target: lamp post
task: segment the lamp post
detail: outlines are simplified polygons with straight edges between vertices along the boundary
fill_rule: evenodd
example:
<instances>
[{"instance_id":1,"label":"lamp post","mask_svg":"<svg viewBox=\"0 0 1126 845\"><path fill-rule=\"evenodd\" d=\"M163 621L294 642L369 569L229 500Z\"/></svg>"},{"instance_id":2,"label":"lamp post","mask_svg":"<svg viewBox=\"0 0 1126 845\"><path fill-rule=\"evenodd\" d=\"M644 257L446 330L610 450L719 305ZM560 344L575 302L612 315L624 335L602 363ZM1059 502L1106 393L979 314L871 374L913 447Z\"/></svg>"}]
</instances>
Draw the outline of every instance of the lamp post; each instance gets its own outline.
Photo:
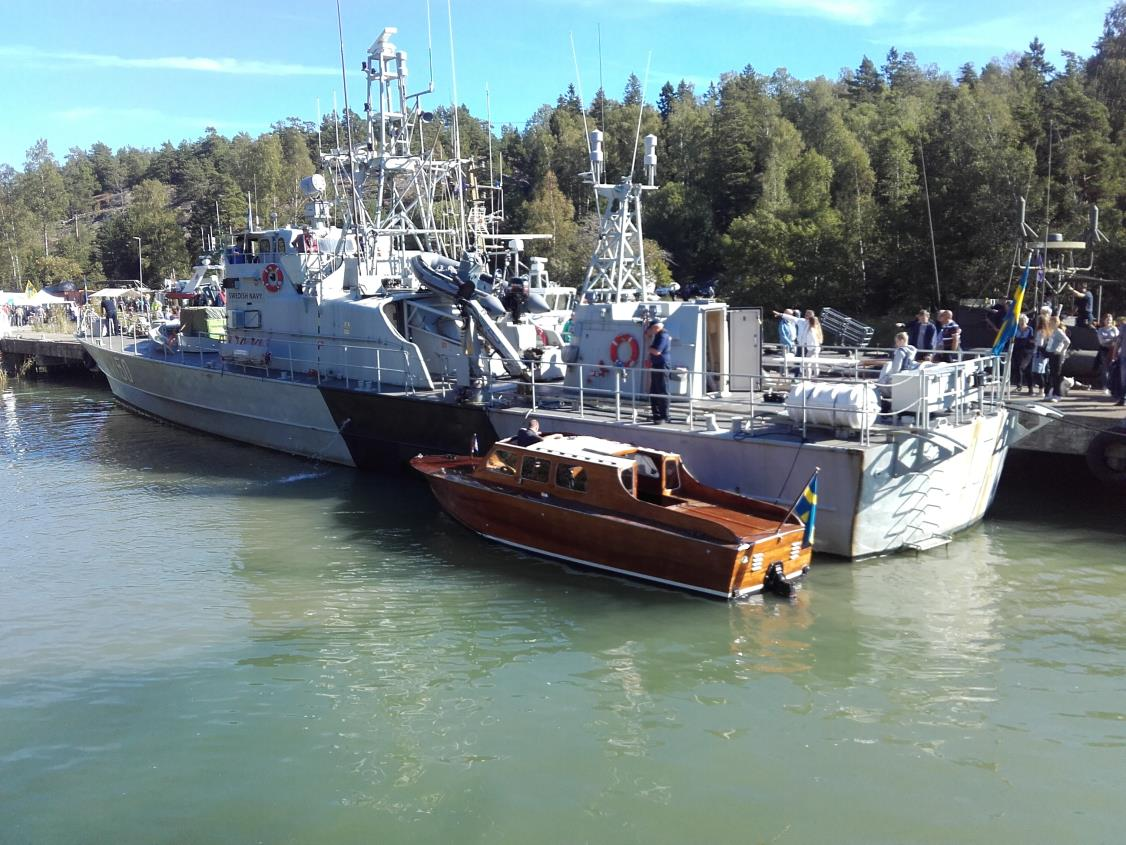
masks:
<instances>
[{"instance_id":1,"label":"lamp post","mask_svg":"<svg viewBox=\"0 0 1126 845\"><path fill-rule=\"evenodd\" d=\"M139 278L138 280L143 288L143 278L142 255L142 238L134 236L133 240L137 241L138 245L138 270Z\"/></svg>"}]
</instances>

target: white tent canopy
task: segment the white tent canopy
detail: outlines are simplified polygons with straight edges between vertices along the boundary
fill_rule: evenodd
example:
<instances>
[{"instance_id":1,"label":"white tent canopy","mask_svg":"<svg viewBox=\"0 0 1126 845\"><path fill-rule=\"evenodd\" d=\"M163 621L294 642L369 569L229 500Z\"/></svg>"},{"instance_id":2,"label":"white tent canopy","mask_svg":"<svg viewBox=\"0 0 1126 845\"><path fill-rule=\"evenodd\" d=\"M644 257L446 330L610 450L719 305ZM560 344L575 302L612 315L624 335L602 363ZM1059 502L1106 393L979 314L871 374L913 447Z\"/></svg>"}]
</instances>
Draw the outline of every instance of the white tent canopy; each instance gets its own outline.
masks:
<instances>
[{"instance_id":1,"label":"white tent canopy","mask_svg":"<svg viewBox=\"0 0 1126 845\"><path fill-rule=\"evenodd\" d=\"M23 292L10 292L0 291L0 305L7 305L16 306L29 304L29 300Z\"/></svg>"},{"instance_id":2,"label":"white tent canopy","mask_svg":"<svg viewBox=\"0 0 1126 845\"><path fill-rule=\"evenodd\" d=\"M32 305L61 304L67 301L64 297L56 296L41 290L35 293L28 299L28 303Z\"/></svg>"},{"instance_id":3,"label":"white tent canopy","mask_svg":"<svg viewBox=\"0 0 1126 845\"><path fill-rule=\"evenodd\" d=\"M145 291L132 288L106 288L100 290L88 292L88 298L93 299L99 297L122 298L126 299L135 298L141 298L153 292L151 291Z\"/></svg>"}]
</instances>

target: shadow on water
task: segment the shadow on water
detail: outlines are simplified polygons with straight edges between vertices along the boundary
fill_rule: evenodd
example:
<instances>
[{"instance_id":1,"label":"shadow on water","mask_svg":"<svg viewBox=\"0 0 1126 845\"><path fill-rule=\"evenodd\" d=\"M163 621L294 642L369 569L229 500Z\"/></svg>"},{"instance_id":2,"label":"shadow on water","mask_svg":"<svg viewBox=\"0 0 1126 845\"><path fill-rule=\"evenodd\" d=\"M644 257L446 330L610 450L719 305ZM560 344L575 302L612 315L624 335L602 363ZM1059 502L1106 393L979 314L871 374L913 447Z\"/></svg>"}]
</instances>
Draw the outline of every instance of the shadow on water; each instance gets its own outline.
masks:
<instances>
[{"instance_id":1,"label":"shadow on water","mask_svg":"<svg viewBox=\"0 0 1126 845\"><path fill-rule=\"evenodd\" d=\"M1101 484L1091 476L1081 456L1030 453L1010 450L995 500L987 515L986 523L1034 523L1037 530L1061 529L1082 532L1088 529L1090 539L1118 542L1126 532L1122 494Z\"/></svg>"}]
</instances>

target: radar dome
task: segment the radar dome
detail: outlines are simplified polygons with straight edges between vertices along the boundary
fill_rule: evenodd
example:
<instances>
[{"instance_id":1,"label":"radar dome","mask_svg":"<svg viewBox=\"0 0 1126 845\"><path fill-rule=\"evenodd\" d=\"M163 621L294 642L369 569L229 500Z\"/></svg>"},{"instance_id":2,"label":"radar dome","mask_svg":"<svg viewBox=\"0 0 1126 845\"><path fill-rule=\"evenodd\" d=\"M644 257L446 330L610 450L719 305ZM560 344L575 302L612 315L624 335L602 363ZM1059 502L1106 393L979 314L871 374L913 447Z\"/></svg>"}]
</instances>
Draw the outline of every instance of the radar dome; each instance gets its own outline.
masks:
<instances>
[{"instance_id":1,"label":"radar dome","mask_svg":"<svg viewBox=\"0 0 1126 845\"><path fill-rule=\"evenodd\" d=\"M300 184L300 188L303 194L307 197L313 198L318 196L324 192L326 188L326 183L322 174L314 174L301 180Z\"/></svg>"}]
</instances>

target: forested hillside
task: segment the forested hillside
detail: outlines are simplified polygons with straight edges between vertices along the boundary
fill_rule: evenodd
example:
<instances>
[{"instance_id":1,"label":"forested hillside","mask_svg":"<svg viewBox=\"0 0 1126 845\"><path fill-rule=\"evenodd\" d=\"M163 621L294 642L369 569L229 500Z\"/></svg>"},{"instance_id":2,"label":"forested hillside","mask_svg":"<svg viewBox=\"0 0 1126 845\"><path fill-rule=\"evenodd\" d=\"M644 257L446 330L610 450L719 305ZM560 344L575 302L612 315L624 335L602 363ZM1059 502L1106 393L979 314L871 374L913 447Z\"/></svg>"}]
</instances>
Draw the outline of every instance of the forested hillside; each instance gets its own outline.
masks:
<instances>
[{"instance_id":1,"label":"forested hillside","mask_svg":"<svg viewBox=\"0 0 1126 845\"><path fill-rule=\"evenodd\" d=\"M1102 36L1089 57L1067 52L1063 68L1048 63L1042 42L980 69L965 64L954 78L892 49L880 65L866 56L836 80L798 81L782 69L766 76L749 65L700 92L685 82L666 82L641 116L641 133L659 137L658 191L647 195L646 236L654 241L657 271L683 282L715 278L720 294L735 304L812 304L877 315L1006 291L1018 228L1018 200L1026 197L1030 225L1079 239L1087 227L1089 204L1097 204L1109 243L1100 250L1095 272L1104 278L1126 279L1126 1L1108 12ZM44 139L28 151L23 171L0 170L0 230L7 253L0 288L71 278L135 278L140 237L146 280L186 274L208 228L244 226L249 192L263 222L293 220L301 207L295 183L317 169L318 128L327 148L337 129L331 116L319 127L290 118L257 138L217 134L156 149L71 148L60 163ZM504 127L493 140L494 160L501 158L508 225L512 230L551 232L556 239L545 251L556 279L577 283L593 247L592 194L579 175L589 169L581 103L570 89L532 115L524 127ZM604 129L609 178L629 174L643 88L632 76L619 100L598 93L586 112L588 127ZM484 160L488 146L487 124L461 110L462 151ZM448 110L430 125L428 143L442 142L451 122ZM936 247L933 260L928 226L927 192Z\"/></svg>"}]
</instances>

